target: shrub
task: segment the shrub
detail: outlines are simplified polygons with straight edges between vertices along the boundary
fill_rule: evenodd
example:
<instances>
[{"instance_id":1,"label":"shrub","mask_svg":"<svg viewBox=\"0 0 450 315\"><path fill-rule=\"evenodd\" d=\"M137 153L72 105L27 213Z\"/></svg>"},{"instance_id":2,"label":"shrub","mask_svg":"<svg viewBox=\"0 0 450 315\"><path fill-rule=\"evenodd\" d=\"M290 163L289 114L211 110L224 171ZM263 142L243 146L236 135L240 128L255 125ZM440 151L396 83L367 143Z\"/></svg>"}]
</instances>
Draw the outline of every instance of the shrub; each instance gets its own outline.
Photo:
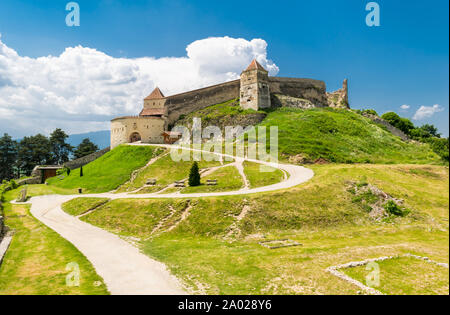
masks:
<instances>
[{"instance_id":1,"label":"shrub","mask_svg":"<svg viewBox=\"0 0 450 315\"><path fill-rule=\"evenodd\" d=\"M408 214L409 212L408 210L404 209L396 204L393 200L389 200L384 206L384 208L387 212L388 214L398 216L404 216Z\"/></svg>"},{"instance_id":2,"label":"shrub","mask_svg":"<svg viewBox=\"0 0 450 315\"><path fill-rule=\"evenodd\" d=\"M194 162L190 170L189 179L189 186L193 187L201 185L200 184L200 176L198 164L197 162Z\"/></svg>"},{"instance_id":3,"label":"shrub","mask_svg":"<svg viewBox=\"0 0 450 315\"><path fill-rule=\"evenodd\" d=\"M11 189L11 190L15 189L19 186L16 182L16 181L12 179L9 184L9 185Z\"/></svg>"}]
</instances>

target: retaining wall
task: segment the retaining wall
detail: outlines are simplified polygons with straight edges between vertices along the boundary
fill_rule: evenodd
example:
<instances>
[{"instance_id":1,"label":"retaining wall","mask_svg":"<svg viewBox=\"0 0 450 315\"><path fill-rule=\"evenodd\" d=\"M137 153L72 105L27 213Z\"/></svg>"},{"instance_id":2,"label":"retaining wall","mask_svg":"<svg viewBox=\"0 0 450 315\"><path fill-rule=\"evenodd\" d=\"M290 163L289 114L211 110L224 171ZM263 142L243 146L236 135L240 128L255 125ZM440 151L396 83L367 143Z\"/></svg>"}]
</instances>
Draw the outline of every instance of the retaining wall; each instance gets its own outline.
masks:
<instances>
[{"instance_id":1,"label":"retaining wall","mask_svg":"<svg viewBox=\"0 0 450 315\"><path fill-rule=\"evenodd\" d=\"M65 163L64 166L72 170L75 169L79 168L93 161L110 151L110 147L104 149L91 154L75 160L70 161Z\"/></svg>"}]
</instances>

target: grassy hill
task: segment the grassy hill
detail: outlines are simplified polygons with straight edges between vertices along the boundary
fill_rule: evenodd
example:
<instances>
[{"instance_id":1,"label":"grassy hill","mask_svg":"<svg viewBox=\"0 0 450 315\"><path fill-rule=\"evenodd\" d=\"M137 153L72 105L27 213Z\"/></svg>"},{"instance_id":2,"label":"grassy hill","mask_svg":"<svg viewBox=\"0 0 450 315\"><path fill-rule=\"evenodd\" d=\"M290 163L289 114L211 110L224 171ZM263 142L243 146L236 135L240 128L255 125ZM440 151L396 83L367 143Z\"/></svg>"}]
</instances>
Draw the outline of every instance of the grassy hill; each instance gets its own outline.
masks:
<instances>
[{"instance_id":1,"label":"grassy hill","mask_svg":"<svg viewBox=\"0 0 450 315\"><path fill-rule=\"evenodd\" d=\"M219 126L223 132L225 126L236 126L238 125L244 127L258 124L268 115L263 111L245 110L240 107L238 98L229 101L211 106L205 108L191 113L185 116L182 116L181 119L176 122L176 125L180 125L192 128L193 117L201 118L203 128L207 126Z\"/></svg>"},{"instance_id":2,"label":"grassy hill","mask_svg":"<svg viewBox=\"0 0 450 315\"><path fill-rule=\"evenodd\" d=\"M72 189L83 188L84 192L94 193L101 192L105 192L113 190L130 179L131 173L135 170L144 166L151 158L160 154L162 150L154 147L128 146L119 146L96 160L88 164L83 167L83 176L80 178L80 169L72 170L68 177L65 173L62 180L58 177L48 179L47 182L52 186L68 189Z\"/></svg>"},{"instance_id":3,"label":"grassy hill","mask_svg":"<svg viewBox=\"0 0 450 315\"><path fill-rule=\"evenodd\" d=\"M125 199L111 201L86 216L82 220L124 236L131 236L141 239L141 249L150 256L167 264L173 273L200 293L233 294L356 294L360 289L325 272L326 267L376 257L410 253L425 256L441 262L448 262L448 168L440 166L398 165L341 165L331 164L313 166L316 176L310 181L300 186L284 191L246 196L159 200L153 199ZM347 186L349 182L364 180L396 198L402 199L411 211L406 217L391 217L381 221L375 221L360 203L356 202ZM430 271L426 264L417 265L413 260L410 265L404 265L405 270L415 270L419 278L403 274L399 286L391 286L382 282L388 294L416 293L417 281L425 279ZM302 246L271 250L261 246L258 241L288 239L299 242ZM431 283L426 289L430 292L442 292L442 283ZM396 278L397 268L388 268L385 277ZM448 279L448 270L442 269L443 279ZM448 280L444 284L448 292Z\"/></svg>"},{"instance_id":4,"label":"grassy hill","mask_svg":"<svg viewBox=\"0 0 450 315\"><path fill-rule=\"evenodd\" d=\"M441 159L434 153L428 145L413 143L406 143L369 119L351 111L330 109L314 109L306 110L286 108L281 108L270 113L261 125L268 126L278 126L279 132L279 153L287 157L301 154L307 159L313 160L323 158L331 162L342 163L374 163L381 164L404 163L419 164L440 163Z\"/></svg>"},{"instance_id":5,"label":"grassy hill","mask_svg":"<svg viewBox=\"0 0 450 315\"><path fill-rule=\"evenodd\" d=\"M208 107L188 115L176 123L189 127L192 127L192 117L198 117L202 119L202 126L214 125L219 127L239 125L244 127L249 125L278 126L279 149L280 159L288 160L292 156L298 156L303 160L309 162L322 158L330 162L340 163L411 164L441 164L442 160L432 150L428 145L415 142L405 142L391 133L383 126L377 125L369 119L352 111L327 108L308 109L282 108L268 110L267 112L247 110L241 110L236 99L227 102Z\"/></svg>"}]
</instances>

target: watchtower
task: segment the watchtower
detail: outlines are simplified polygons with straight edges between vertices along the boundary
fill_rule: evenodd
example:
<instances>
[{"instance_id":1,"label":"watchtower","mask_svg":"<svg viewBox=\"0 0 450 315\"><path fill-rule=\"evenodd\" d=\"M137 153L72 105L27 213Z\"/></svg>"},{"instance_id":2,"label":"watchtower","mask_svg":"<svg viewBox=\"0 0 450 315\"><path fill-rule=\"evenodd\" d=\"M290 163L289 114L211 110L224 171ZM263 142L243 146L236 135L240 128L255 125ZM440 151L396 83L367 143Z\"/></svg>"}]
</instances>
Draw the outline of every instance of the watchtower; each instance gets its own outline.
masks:
<instances>
[{"instance_id":1,"label":"watchtower","mask_svg":"<svg viewBox=\"0 0 450 315\"><path fill-rule=\"evenodd\" d=\"M243 71L241 75L240 96L240 104L243 109L251 109L258 110L262 108L271 108L271 103L269 87L269 82L268 71L266 70L254 59L251 63L246 70Z\"/></svg>"}]
</instances>

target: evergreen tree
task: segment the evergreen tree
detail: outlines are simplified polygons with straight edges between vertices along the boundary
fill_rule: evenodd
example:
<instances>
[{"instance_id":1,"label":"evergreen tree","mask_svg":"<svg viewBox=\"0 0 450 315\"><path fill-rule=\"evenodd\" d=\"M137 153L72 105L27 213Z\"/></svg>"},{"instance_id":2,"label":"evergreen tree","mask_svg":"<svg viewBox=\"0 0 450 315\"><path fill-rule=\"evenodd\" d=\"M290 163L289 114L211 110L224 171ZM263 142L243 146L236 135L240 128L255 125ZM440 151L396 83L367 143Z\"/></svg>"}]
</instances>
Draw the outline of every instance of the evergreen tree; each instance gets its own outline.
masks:
<instances>
[{"instance_id":1,"label":"evergreen tree","mask_svg":"<svg viewBox=\"0 0 450 315\"><path fill-rule=\"evenodd\" d=\"M83 177L83 168L81 165L80 170L80 177Z\"/></svg>"},{"instance_id":2,"label":"evergreen tree","mask_svg":"<svg viewBox=\"0 0 450 315\"><path fill-rule=\"evenodd\" d=\"M5 133L3 137L0 138L0 182L4 180L9 180L14 177L14 166L16 162L17 156L17 142L13 140L9 135Z\"/></svg>"},{"instance_id":3,"label":"evergreen tree","mask_svg":"<svg viewBox=\"0 0 450 315\"><path fill-rule=\"evenodd\" d=\"M63 130L57 128L50 136L50 142L52 147L53 161L56 164L60 165L68 161L70 152L72 153L73 147L64 141L69 137Z\"/></svg>"},{"instance_id":4,"label":"evergreen tree","mask_svg":"<svg viewBox=\"0 0 450 315\"><path fill-rule=\"evenodd\" d=\"M98 146L91 142L89 138L85 138L77 147L74 153L75 158L80 158L88 155L98 151L99 150Z\"/></svg>"},{"instance_id":5,"label":"evergreen tree","mask_svg":"<svg viewBox=\"0 0 450 315\"><path fill-rule=\"evenodd\" d=\"M53 160L52 155L52 150L51 145L49 139L41 134L37 134L37 135L29 137L24 137L20 142L18 148L18 154L17 165L21 172L27 175L29 175L34 167L37 165L45 165L52 164Z\"/></svg>"},{"instance_id":6,"label":"evergreen tree","mask_svg":"<svg viewBox=\"0 0 450 315\"><path fill-rule=\"evenodd\" d=\"M200 176L198 164L197 162L194 162L190 170L189 179L189 186L193 187L201 185L200 184Z\"/></svg>"}]
</instances>

